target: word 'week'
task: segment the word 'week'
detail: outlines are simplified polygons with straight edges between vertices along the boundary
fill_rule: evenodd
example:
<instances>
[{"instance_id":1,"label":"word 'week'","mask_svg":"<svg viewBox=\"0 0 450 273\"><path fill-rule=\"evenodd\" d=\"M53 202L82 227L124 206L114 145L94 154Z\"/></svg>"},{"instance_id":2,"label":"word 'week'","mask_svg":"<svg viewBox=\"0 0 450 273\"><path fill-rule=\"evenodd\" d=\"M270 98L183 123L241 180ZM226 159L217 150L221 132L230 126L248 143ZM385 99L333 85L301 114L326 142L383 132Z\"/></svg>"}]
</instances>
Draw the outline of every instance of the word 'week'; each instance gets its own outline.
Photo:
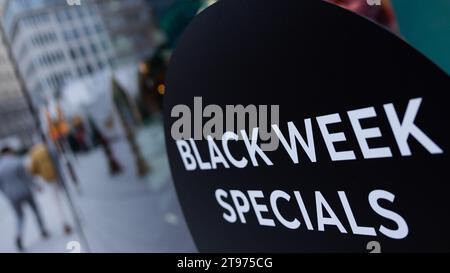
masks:
<instances>
[{"instance_id":1,"label":"word 'week'","mask_svg":"<svg viewBox=\"0 0 450 273\"><path fill-rule=\"evenodd\" d=\"M192 138L186 140L182 139L175 140L178 150L186 170L191 171L198 169L203 170L215 169L219 167L229 168L233 166L237 168L243 168L250 164L257 166L262 163L269 166L274 165L268 155L258 144L259 128L255 126L248 137L246 130L239 130L240 136L229 130L221 136L221 149L211 136L207 137L209 159L201 158L198 146ZM355 150L339 150L334 146L338 143L347 141L347 135L341 130L336 130L338 124L343 122L339 112L327 115L319 116L313 119L309 118L304 119L304 132L299 132L296 125L291 121L287 123L287 133L282 133L277 124L271 124L272 128L293 163L297 164L306 157L312 163L319 161L316 154L316 144L314 140L315 132L313 128L318 128L331 160L335 161L356 160ZM431 154L442 154L443 150L415 122L418 113L422 102L422 98L414 98L409 100L405 113L399 113L392 103L384 104L383 108L388 123L400 152L401 156L411 156L412 152L408 140L413 138ZM393 157L393 153L390 147L371 147L368 142L369 139L380 138L382 135L379 127L362 128L361 121L365 119L371 119L377 117L376 107L367 107L346 112L351 126L364 159L383 158ZM230 141L238 141L241 137L245 145L244 154L231 150ZM300 145L302 152L298 153ZM330 126L334 127L330 133ZM313 127L313 122L318 124Z\"/></svg>"}]
</instances>

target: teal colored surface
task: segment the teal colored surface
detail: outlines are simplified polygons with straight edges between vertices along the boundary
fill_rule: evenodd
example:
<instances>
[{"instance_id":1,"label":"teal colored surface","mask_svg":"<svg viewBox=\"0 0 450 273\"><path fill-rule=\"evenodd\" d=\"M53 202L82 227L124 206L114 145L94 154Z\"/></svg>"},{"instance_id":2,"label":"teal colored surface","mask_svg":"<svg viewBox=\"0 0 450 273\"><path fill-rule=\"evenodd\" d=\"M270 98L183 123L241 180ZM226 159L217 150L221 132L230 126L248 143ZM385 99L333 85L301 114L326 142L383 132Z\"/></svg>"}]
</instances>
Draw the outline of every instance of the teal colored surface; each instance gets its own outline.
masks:
<instances>
[{"instance_id":1,"label":"teal colored surface","mask_svg":"<svg viewBox=\"0 0 450 273\"><path fill-rule=\"evenodd\" d=\"M443 69L450 75L450 0L392 0L393 6L399 26L401 34L407 42L420 51L426 56Z\"/></svg>"}]
</instances>

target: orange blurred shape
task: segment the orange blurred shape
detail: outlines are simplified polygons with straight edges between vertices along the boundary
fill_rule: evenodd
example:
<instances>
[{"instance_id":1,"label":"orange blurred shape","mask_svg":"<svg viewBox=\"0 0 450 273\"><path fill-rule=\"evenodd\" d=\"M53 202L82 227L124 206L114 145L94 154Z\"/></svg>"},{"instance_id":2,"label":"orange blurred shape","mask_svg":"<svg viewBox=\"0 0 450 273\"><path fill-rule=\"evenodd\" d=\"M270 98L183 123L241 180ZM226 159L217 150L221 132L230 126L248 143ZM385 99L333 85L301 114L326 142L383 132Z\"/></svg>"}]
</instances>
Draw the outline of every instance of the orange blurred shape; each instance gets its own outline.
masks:
<instances>
[{"instance_id":1,"label":"orange blurred shape","mask_svg":"<svg viewBox=\"0 0 450 273\"><path fill-rule=\"evenodd\" d=\"M165 86L164 84L160 84L157 86L157 90L159 94L164 95L165 91Z\"/></svg>"}]
</instances>

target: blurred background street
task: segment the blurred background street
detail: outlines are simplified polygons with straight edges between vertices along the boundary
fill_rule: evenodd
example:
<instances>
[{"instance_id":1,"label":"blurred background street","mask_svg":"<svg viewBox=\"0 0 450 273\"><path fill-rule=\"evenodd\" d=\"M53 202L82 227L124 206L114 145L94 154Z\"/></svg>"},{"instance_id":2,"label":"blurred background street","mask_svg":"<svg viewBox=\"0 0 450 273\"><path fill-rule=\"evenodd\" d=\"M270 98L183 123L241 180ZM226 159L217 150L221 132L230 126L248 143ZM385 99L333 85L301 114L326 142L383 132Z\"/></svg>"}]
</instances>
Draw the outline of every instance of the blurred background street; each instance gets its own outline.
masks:
<instances>
[{"instance_id":1,"label":"blurred background street","mask_svg":"<svg viewBox=\"0 0 450 273\"><path fill-rule=\"evenodd\" d=\"M163 126L161 116L165 74L172 50L180 34L195 15L216 1L206 0L181 1L177 0L86 0L76 1L52 0L0 0L0 79L2 83L0 92L0 173L0 252L144 252L195 252L196 250L180 208L172 181L165 149ZM39 218L30 204L34 199L37 206ZM16 175L17 169L28 174L29 178ZM39 225L36 220L41 218L44 225Z\"/></svg>"}]
</instances>

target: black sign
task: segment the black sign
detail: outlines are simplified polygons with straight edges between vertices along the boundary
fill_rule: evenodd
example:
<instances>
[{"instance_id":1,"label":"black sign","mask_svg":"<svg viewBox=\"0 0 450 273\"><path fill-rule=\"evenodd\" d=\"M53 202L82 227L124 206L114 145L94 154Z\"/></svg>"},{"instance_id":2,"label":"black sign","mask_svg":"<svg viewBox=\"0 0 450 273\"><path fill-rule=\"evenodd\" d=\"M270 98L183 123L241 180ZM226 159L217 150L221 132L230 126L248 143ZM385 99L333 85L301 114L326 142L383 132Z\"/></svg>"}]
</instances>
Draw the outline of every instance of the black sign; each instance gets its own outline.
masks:
<instances>
[{"instance_id":1,"label":"black sign","mask_svg":"<svg viewBox=\"0 0 450 273\"><path fill-rule=\"evenodd\" d=\"M357 15L325 2L317 0L245 0L220 1L203 11L190 25L180 39L170 64L165 101L165 121L166 141L172 172L180 202L190 229L199 250L203 252L253 251L290 252L446 251L450 250L449 214L449 121L447 93L450 89L450 77L406 43L385 29Z\"/></svg>"}]
</instances>

